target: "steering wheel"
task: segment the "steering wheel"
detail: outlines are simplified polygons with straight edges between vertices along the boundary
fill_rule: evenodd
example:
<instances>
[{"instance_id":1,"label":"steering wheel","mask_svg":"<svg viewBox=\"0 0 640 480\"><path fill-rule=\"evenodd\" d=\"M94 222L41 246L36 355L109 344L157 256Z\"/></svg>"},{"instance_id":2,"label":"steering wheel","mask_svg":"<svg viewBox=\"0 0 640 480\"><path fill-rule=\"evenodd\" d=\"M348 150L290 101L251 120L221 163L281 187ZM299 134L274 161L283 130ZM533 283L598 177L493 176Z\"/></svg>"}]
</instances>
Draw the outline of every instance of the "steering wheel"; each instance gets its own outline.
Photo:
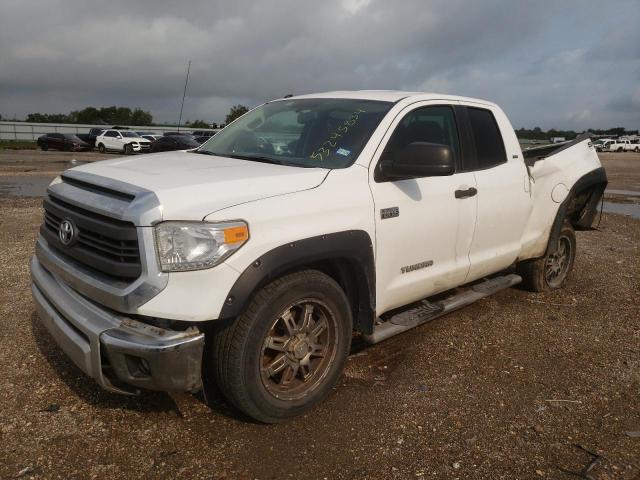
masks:
<instances>
[{"instance_id":1,"label":"steering wheel","mask_svg":"<svg viewBox=\"0 0 640 480\"><path fill-rule=\"evenodd\" d=\"M252 132L248 131L244 131L237 136L234 143L233 151L242 152L247 152L256 151L265 154L275 154L275 150L272 144L264 137L259 136Z\"/></svg>"},{"instance_id":2,"label":"steering wheel","mask_svg":"<svg viewBox=\"0 0 640 480\"><path fill-rule=\"evenodd\" d=\"M271 154L275 154L275 150L273 145L269 140L264 137L256 137L256 146L262 153Z\"/></svg>"}]
</instances>

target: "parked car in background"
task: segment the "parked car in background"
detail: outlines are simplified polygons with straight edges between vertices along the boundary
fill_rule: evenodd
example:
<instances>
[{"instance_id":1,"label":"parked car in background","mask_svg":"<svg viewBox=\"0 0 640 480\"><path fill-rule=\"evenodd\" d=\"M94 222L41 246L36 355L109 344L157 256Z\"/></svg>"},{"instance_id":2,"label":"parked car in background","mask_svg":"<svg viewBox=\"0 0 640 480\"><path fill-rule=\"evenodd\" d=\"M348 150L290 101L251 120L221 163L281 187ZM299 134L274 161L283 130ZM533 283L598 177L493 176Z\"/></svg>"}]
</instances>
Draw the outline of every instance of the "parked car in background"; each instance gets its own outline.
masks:
<instances>
[{"instance_id":1,"label":"parked car in background","mask_svg":"<svg viewBox=\"0 0 640 480\"><path fill-rule=\"evenodd\" d=\"M218 132L214 131L210 131L200 130L196 130L198 131L194 131L193 134L196 137L209 137L213 136Z\"/></svg>"},{"instance_id":2,"label":"parked car in background","mask_svg":"<svg viewBox=\"0 0 640 480\"><path fill-rule=\"evenodd\" d=\"M628 140L626 140L617 139L612 141L609 145L609 151L616 152L622 152L626 150L628 145L630 145L631 142Z\"/></svg>"},{"instance_id":3,"label":"parked car in background","mask_svg":"<svg viewBox=\"0 0 640 480\"><path fill-rule=\"evenodd\" d=\"M105 127L101 127L99 128L90 128L88 133L78 133L77 136L82 140L88 144L92 149L95 147L95 140L97 136L105 130Z\"/></svg>"},{"instance_id":4,"label":"parked car in background","mask_svg":"<svg viewBox=\"0 0 640 480\"><path fill-rule=\"evenodd\" d=\"M210 136L193 136L194 139L200 144L202 144L211 138L213 138Z\"/></svg>"},{"instance_id":5,"label":"parked car in background","mask_svg":"<svg viewBox=\"0 0 640 480\"><path fill-rule=\"evenodd\" d=\"M96 138L96 145L101 154L110 151L115 151L122 152L126 154L131 154L135 152L148 152L152 143L147 139L141 137L135 132L127 130L116 130L110 129L105 131Z\"/></svg>"},{"instance_id":6,"label":"parked car in background","mask_svg":"<svg viewBox=\"0 0 640 480\"><path fill-rule=\"evenodd\" d=\"M151 145L151 152L159 152L179 150L186 150L196 148L202 144L198 142L191 135L168 135L160 138Z\"/></svg>"},{"instance_id":7,"label":"parked car in background","mask_svg":"<svg viewBox=\"0 0 640 480\"><path fill-rule=\"evenodd\" d=\"M152 134L141 134L140 136L148 140L152 143L161 138L162 138L162 135Z\"/></svg>"},{"instance_id":8,"label":"parked car in background","mask_svg":"<svg viewBox=\"0 0 640 480\"><path fill-rule=\"evenodd\" d=\"M615 145L616 145L617 140L613 139L601 139L595 142L594 143L594 147L595 145L597 151L600 152L604 152L615 151L615 149L611 147Z\"/></svg>"},{"instance_id":9,"label":"parked car in background","mask_svg":"<svg viewBox=\"0 0 640 480\"><path fill-rule=\"evenodd\" d=\"M628 140L625 142L629 142L624 145L624 151L629 151L640 152L640 140Z\"/></svg>"},{"instance_id":10,"label":"parked car in background","mask_svg":"<svg viewBox=\"0 0 640 480\"><path fill-rule=\"evenodd\" d=\"M182 132L178 131L168 131L170 132L165 132L164 131L163 136L175 136L192 135L192 133L191 132L183 131Z\"/></svg>"},{"instance_id":11,"label":"parked car in background","mask_svg":"<svg viewBox=\"0 0 640 480\"><path fill-rule=\"evenodd\" d=\"M37 141L38 146L43 150L54 149L64 151L73 151L90 150L92 149L91 145L81 139L76 134L47 133L47 134L40 136Z\"/></svg>"}]
</instances>

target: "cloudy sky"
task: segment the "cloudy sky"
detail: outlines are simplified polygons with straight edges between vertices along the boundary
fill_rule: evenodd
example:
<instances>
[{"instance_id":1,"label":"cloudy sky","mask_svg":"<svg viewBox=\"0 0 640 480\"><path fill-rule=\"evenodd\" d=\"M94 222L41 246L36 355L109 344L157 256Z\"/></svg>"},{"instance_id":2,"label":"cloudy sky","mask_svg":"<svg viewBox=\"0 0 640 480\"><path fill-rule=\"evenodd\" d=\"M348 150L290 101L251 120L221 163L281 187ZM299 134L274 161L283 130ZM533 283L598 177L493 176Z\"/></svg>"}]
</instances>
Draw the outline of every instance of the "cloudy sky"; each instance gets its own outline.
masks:
<instances>
[{"instance_id":1,"label":"cloudy sky","mask_svg":"<svg viewBox=\"0 0 640 480\"><path fill-rule=\"evenodd\" d=\"M193 1L157 0L0 0L0 115L22 117L31 112L64 113L87 106L138 106L151 111L156 121L177 121L187 61L193 60L184 118L222 121L230 106L240 102L251 107L281 95L340 89L401 89L439 92L486 98L503 105L516 127L577 128L622 126L640 129L640 0L565 0L543 1L486 0L272 0Z\"/></svg>"}]
</instances>

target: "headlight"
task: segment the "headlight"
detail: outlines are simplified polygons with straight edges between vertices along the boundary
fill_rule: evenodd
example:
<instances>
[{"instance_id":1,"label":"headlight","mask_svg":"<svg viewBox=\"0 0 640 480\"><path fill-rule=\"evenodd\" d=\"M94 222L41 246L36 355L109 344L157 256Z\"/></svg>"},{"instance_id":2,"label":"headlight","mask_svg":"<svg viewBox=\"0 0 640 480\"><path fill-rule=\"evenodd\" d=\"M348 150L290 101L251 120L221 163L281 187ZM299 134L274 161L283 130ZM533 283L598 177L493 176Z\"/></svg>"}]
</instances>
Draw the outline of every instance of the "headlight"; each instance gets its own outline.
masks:
<instances>
[{"instance_id":1,"label":"headlight","mask_svg":"<svg viewBox=\"0 0 640 480\"><path fill-rule=\"evenodd\" d=\"M220 263L243 245L249 238L248 226L244 221L239 221L215 223L167 221L159 224L155 227L155 243L161 270L167 272L197 270L210 268Z\"/></svg>"}]
</instances>

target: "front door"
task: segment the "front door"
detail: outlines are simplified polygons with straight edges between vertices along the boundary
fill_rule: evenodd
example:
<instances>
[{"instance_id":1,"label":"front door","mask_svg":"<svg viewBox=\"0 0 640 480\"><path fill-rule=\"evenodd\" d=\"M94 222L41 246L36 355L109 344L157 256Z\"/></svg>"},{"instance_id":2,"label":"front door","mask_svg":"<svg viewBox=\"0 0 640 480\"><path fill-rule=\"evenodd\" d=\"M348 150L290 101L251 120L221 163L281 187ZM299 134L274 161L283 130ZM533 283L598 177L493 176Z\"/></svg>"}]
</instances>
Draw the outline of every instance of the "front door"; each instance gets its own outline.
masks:
<instances>
[{"instance_id":1,"label":"front door","mask_svg":"<svg viewBox=\"0 0 640 480\"><path fill-rule=\"evenodd\" d=\"M475 178L473 172L457 172L452 175L410 179L395 181L380 181L373 170L370 181L375 207L376 229L376 309L378 314L446 290L463 283L469 271L469 250L473 236L476 215ZM462 151L458 133L459 129L453 106L423 102L410 107L397 117L382 143L385 150L374 159L373 165L377 165L379 158L393 153L414 142L425 142L448 145L453 151L457 165L461 165Z\"/></svg>"}]
</instances>

